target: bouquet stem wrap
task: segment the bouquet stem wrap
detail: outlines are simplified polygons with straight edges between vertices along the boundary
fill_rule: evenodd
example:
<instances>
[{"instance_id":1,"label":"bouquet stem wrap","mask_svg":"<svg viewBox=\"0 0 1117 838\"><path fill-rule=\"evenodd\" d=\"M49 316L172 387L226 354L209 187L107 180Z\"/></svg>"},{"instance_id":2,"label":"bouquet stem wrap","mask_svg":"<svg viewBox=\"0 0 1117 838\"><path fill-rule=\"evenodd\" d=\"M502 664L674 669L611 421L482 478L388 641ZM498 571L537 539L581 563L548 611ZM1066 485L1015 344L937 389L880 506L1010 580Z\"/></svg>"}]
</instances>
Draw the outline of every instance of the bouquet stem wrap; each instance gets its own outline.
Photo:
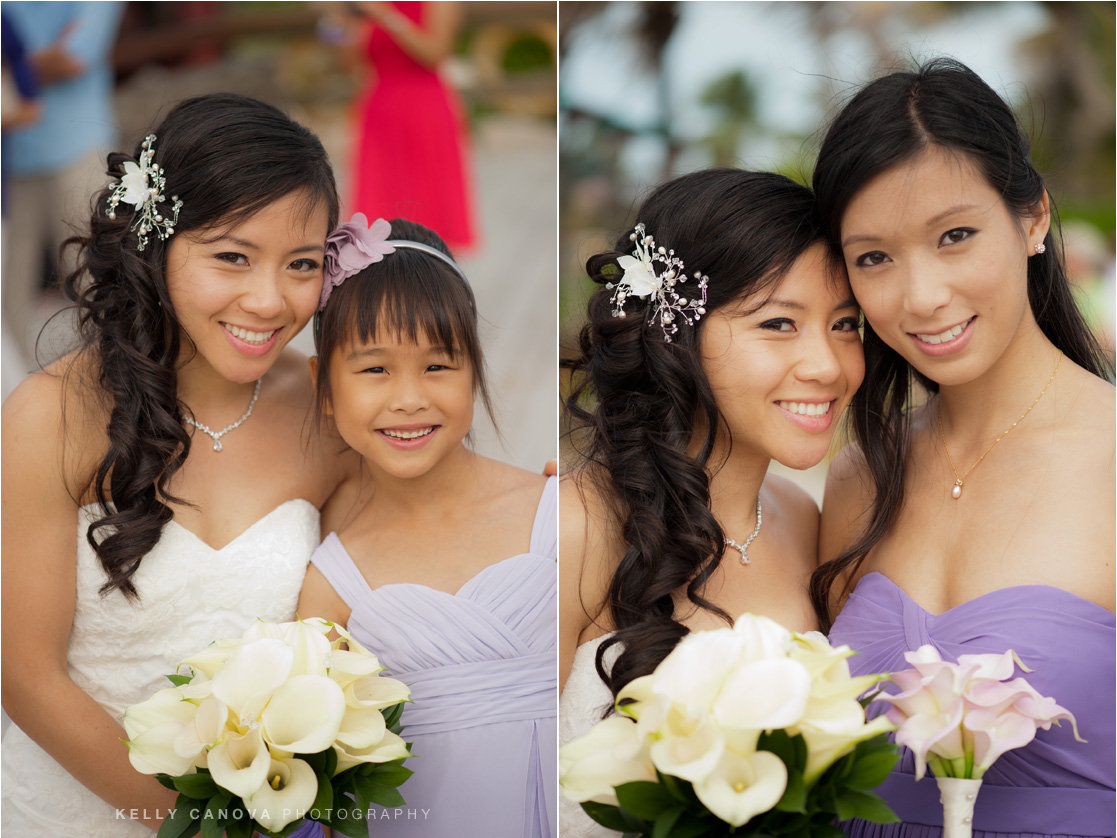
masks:
<instances>
[{"instance_id":1,"label":"bouquet stem wrap","mask_svg":"<svg viewBox=\"0 0 1117 838\"><path fill-rule=\"evenodd\" d=\"M971 838L973 817L976 799L982 783L982 779L969 779L946 777L936 777L944 814L944 838Z\"/></svg>"}]
</instances>

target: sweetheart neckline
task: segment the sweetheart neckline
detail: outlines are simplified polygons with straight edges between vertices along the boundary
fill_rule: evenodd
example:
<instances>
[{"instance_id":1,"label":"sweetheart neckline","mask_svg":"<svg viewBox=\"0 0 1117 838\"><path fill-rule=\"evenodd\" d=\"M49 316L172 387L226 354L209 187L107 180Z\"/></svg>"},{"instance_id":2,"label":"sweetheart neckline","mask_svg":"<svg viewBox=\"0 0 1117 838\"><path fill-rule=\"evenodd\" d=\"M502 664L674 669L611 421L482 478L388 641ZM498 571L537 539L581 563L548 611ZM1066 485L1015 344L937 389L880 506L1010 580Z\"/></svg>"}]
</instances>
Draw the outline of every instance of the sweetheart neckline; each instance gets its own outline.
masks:
<instances>
[{"instance_id":1,"label":"sweetheart neckline","mask_svg":"<svg viewBox=\"0 0 1117 838\"><path fill-rule=\"evenodd\" d=\"M430 591L437 594L457 599L468 586L488 571L513 560L529 557L541 559L548 562L553 562L547 556L529 551L504 558L483 567L465 581L454 593L415 582L402 582L382 584L374 588L369 583L335 532L331 532L325 540L334 539L339 547L348 559L367 590L372 594L390 588L412 587Z\"/></svg>"},{"instance_id":2,"label":"sweetheart neckline","mask_svg":"<svg viewBox=\"0 0 1117 838\"><path fill-rule=\"evenodd\" d=\"M870 571L859 580L858 585L867 578L874 575L884 580L892 588L923 613L931 617L943 617L979 601L1008 592L1018 591L1031 588L1036 588L1055 592L1097 609L1110 620L1117 621L1117 615L1097 603L1066 590L1051 585L1035 584L1010 586L991 590L937 613L928 610L919 603L899 585L889 577L880 571Z\"/></svg>"},{"instance_id":3,"label":"sweetheart neckline","mask_svg":"<svg viewBox=\"0 0 1117 838\"><path fill-rule=\"evenodd\" d=\"M307 504L317 513L318 509L311 501L304 498L293 498L282 502L258 519L250 524L243 530L222 546L218 548L214 547L188 528L183 525L173 518L167 524L173 525L187 534L200 544L214 553L221 553L243 538L250 532L281 509L290 504L299 502ZM86 504L79 509L83 512L90 509L98 509L100 504Z\"/></svg>"}]
</instances>

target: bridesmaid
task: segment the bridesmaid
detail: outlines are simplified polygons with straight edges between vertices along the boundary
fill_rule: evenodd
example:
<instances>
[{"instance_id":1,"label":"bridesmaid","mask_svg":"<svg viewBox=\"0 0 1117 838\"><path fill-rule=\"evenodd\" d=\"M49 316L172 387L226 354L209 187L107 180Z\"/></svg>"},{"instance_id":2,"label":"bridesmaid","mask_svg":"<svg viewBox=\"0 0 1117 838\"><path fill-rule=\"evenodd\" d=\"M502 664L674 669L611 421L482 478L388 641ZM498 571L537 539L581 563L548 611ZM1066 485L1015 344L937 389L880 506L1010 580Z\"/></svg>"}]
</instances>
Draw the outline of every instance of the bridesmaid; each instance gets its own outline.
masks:
<instances>
[{"instance_id":1,"label":"bridesmaid","mask_svg":"<svg viewBox=\"0 0 1117 838\"><path fill-rule=\"evenodd\" d=\"M1004 754L985 776L973 824L975 836L1040 835L1110 836L1114 827L1114 393L1102 357L1072 298L1053 221L1054 204L1028 157L1028 144L1006 103L966 66L940 58L914 72L893 73L868 85L839 113L824 139L814 177L816 195L865 316L866 379L851 408L857 443L841 452L829 471L820 535L820 566L812 578L812 599L832 638L861 652L851 663L860 672L906 669L902 653L930 642L946 658L1012 649L1033 669L1029 682L1074 712L1087 746L1074 741L1069 725L1040 732L1030 746ZM940 836L943 818L934 782L915 783L910 753L882 790L905 824L884 827L856 822L848 827L852 836Z\"/></svg>"}]
</instances>

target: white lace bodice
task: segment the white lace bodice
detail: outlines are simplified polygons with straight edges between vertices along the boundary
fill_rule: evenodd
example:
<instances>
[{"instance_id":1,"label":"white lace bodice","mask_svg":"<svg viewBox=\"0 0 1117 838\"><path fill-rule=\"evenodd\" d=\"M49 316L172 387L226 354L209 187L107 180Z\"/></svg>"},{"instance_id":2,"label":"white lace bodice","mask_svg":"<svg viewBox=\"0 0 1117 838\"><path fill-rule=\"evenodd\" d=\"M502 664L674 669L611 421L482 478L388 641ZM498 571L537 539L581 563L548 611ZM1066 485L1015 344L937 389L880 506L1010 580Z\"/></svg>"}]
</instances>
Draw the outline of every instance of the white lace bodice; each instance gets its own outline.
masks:
<instances>
[{"instance_id":1,"label":"white lace bodice","mask_svg":"<svg viewBox=\"0 0 1117 838\"><path fill-rule=\"evenodd\" d=\"M169 684L164 676L175 671L177 663L217 639L240 636L252 620L285 621L293 617L309 558L319 540L319 512L308 500L294 499L281 504L218 551L174 521L165 526L158 544L143 560L133 580L140 597L134 604L117 591L102 597L98 591L107 578L84 535L98 508L84 507L79 514L75 609L67 656L71 678L119 722L126 708ZM2 829L23 838L81 834L117 838L134 835L149 838L152 833L142 825L117 818L113 809L78 783L13 724L3 739Z\"/></svg>"},{"instance_id":2,"label":"white lace bodice","mask_svg":"<svg viewBox=\"0 0 1117 838\"><path fill-rule=\"evenodd\" d=\"M595 663L598 649L605 640L612 636L611 632L577 646L572 664L560 698L560 712L559 733L560 746L584 735L595 724L603 718L602 712L613 704L612 694L597 674ZM615 838L621 834L597 824L586 815L579 804L560 795L560 838ZM606 652L605 666L609 667L620 653L620 647L615 645Z\"/></svg>"}]
</instances>

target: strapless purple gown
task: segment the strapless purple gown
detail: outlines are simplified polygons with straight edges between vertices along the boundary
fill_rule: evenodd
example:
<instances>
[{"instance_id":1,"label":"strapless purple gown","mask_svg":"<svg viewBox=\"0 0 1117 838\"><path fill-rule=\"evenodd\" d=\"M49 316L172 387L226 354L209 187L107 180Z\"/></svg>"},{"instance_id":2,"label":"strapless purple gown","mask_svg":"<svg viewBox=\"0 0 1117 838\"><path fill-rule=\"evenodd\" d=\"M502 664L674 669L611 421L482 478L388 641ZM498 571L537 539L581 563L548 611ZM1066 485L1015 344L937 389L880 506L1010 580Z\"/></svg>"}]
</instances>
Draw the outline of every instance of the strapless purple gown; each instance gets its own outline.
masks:
<instances>
[{"instance_id":1,"label":"strapless purple gown","mask_svg":"<svg viewBox=\"0 0 1117 838\"><path fill-rule=\"evenodd\" d=\"M1022 586L993 591L937 615L928 613L884 575L873 571L861 579L831 628L831 643L848 645L860 653L849 660L854 675L909 669L903 653L931 643L947 661L964 654L1002 653L1011 648L1035 672L1021 673L1043 695L1050 696L1075 715L1084 744L1075 741L1069 722L1038 733L1030 745L1004 753L984 776L974 815L974 838L1025 838L1059 836L1113 836L1117 827L1115 808L1115 616L1108 611L1068 592L1048 586ZM935 838L942 835L942 812L936 783L930 775L915 783L913 757L905 750L896 770L879 790L904 824L878 825L855 821L842 825L848 835L858 838Z\"/></svg>"},{"instance_id":2,"label":"strapless purple gown","mask_svg":"<svg viewBox=\"0 0 1117 838\"><path fill-rule=\"evenodd\" d=\"M403 737L414 744L407 766L416 772L399 788L407 804L397 810L377 808L370 811L369 834L378 838L550 838L557 833L557 478L547 482L536 512L528 551L487 566L453 595L416 584L390 584L371 590L336 535L330 534L310 559L352 610L347 629L379 659L389 675L410 685L413 702L402 712Z\"/></svg>"}]
</instances>

